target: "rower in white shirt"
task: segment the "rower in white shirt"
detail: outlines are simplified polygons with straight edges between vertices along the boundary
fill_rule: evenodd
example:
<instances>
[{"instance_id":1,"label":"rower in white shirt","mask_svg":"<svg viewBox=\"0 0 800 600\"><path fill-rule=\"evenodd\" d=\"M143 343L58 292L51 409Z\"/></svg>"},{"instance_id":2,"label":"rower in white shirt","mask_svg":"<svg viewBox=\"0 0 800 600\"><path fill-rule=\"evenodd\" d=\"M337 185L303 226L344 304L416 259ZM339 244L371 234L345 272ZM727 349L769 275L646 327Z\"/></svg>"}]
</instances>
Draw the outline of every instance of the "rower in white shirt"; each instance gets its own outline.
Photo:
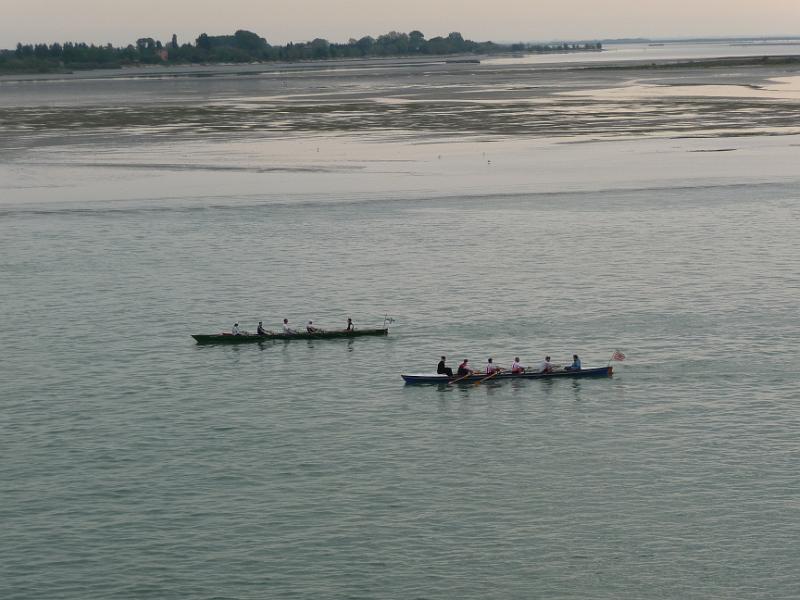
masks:
<instances>
[{"instance_id":1,"label":"rower in white shirt","mask_svg":"<svg viewBox=\"0 0 800 600\"><path fill-rule=\"evenodd\" d=\"M231 334L234 335L241 335L241 331L237 321L233 326L231 330Z\"/></svg>"},{"instance_id":2,"label":"rower in white shirt","mask_svg":"<svg viewBox=\"0 0 800 600\"><path fill-rule=\"evenodd\" d=\"M552 373L554 367L551 361L551 356L546 356L544 361L540 364L540 372L545 373Z\"/></svg>"},{"instance_id":3,"label":"rower in white shirt","mask_svg":"<svg viewBox=\"0 0 800 600\"><path fill-rule=\"evenodd\" d=\"M487 364L485 368L485 373L488 375L494 374L496 372L502 370L501 368L493 363L493 358L489 357L491 358L488 358Z\"/></svg>"},{"instance_id":4,"label":"rower in white shirt","mask_svg":"<svg viewBox=\"0 0 800 600\"><path fill-rule=\"evenodd\" d=\"M511 373L513 374L517 374L524 373L525 369L521 364L520 361L519 357L515 357L514 361L511 366Z\"/></svg>"},{"instance_id":5,"label":"rower in white shirt","mask_svg":"<svg viewBox=\"0 0 800 600\"><path fill-rule=\"evenodd\" d=\"M283 323L283 333L288 335L292 335L297 333L296 330L292 329L289 325L288 323L288 319L284 318Z\"/></svg>"}]
</instances>

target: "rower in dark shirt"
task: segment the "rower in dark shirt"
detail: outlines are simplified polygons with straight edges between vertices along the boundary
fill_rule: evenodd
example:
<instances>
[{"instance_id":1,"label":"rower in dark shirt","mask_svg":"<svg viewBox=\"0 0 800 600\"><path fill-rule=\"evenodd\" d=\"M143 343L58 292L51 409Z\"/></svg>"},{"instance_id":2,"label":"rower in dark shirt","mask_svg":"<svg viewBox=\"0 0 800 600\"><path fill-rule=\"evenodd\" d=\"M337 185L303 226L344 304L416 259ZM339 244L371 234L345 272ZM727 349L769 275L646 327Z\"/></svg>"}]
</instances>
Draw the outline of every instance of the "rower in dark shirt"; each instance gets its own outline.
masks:
<instances>
[{"instance_id":1,"label":"rower in dark shirt","mask_svg":"<svg viewBox=\"0 0 800 600\"><path fill-rule=\"evenodd\" d=\"M354 325L351 318L348 317L346 331L353 331L354 329Z\"/></svg>"},{"instance_id":2,"label":"rower in dark shirt","mask_svg":"<svg viewBox=\"0 0 800 600\"><path fill-rule=\"evenodd\" d=\"M445 366L446 357L442 356L440 361L437 366L437 374L444 374L448 376L448 377L452 377L453 375L452 369Z\"/></svg>"},{"instance_id":3,"label":"rower in dark shirt","mask_svg":"<svg viewBox=\"0 0 800 600\"><path fill-rule=\"evenodd\" d=\"M263 328L263 322L261 321L260 320L257 329L257 334L260 335L267 335L271 333L269 332Z\"/></svg>"}]
</instances>

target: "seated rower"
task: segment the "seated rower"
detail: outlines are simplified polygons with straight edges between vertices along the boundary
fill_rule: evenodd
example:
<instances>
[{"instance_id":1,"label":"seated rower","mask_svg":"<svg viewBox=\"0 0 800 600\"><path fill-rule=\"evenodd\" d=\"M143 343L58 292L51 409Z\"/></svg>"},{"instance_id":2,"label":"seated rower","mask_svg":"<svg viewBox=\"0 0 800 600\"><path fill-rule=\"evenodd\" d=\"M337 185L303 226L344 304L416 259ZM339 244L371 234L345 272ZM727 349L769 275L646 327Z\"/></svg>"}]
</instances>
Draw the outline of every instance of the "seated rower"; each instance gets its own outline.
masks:
<instances>
[{"instance_id":1,"label":"seated rower","mask_svg":"<svg viewBox=\"0 0 800 600\"><path fill-rule=\"evenodd\" d=\"M525 368L521 365L519 357L515 357L514 361L511 366L511 374L520 374L525 372Z\"/></svg>"},{"instance_id":2,"label":"seated rower","mask_svg":"<svg viewBox=\"0 0 800 600\"><path fill-rule=\"evenodd\" d=\"M291 328L288 323L288 319L284 318L283 323L283 333L289 335L293 335L297 333L297 331Z\"/></svg>"},{"instance_id":3,"label":"seated rower","mask_svg":"<svg viewBox=\"0 0 800 600\"><path fill-rule=\"evenodd\" d=\"M444 374L449 377L453 377L453 373L451 368L445 366L446 357L442 356L440 361L437 366L437 374Z\"/></svg>"},{"instance_id":4,"label":"seated rower","mask_svg":"<svg viewBox=\"0 0 800 600\"><path fill-rule=\"evenodd\" d=\"M351 318L348 317L346 331L353 331L354 329L354 325Z\"/></svg>"},{"instance_id":5,"label":"seated rower","mask_svg":"<svg viewBox=\"0 0 800 600\"><path fill-rule=\"evenodd\" d=\"M237 322L236 324L235 322L231 330L231 334L234 335L242 335L242 333Z\"/></svg>"},{"instance_id":6,"label":"seated rower","mask_svg":"<svg viewBox=\"0 0 800 600\"><path fill-rule=\"evenodd\" d=\"M489 357L486 365L485 372L488 376L503 370L501 368L493 363L493 358Z\"/></svg>"},{"instance_id":7,"label":"seated rower","mask_svg":"<svg viewBox=\"0 0 800 600\"><path fill-rule=\"evenodd\" d=\"M553 364L550 362L551 360L550 356L546 356L540 367L540 372L545 373L553 373Z\"/></svg>"},{"instance_id":8,"label":"seated rower","mask_svg":"<svg viewBox=\"0 0 800 600\"><path fill-rule=\"evenodd\" d=\"M263 322L259 321L257 329L257 334L260 335L268 335L272 333L268 331L263 328Z\"/></svg>"},{"instance_id":9,"label":"seated rower","mask_svg":"<svg viewBox=\"0 0 800 600\"><path fill-rule=\"evenodd\" d=\"M582 367L581 362L577 354L573 354L573 363L569 366L564 369L567 370L575 370L580 371Z\"/></svg>"},{"instance_id":10,"label":"seated rower","mask_svg":"<svg viewBox=\"0 0 800 600\"><path fill-rule=\"evenodd\" d=\"M462 363L459 366L457 370L457 377L464 377L472 374L472 370L468 366L468 359L464 359Z\"/></svg>"},{"instance_id":11,"label":"seated rower","mask_svg":"<svg viewBox=\"0 0 800 600\"><path fill-rule=\"evenodd\" d=\"M321 329L314 326L313 327L313 323L310 319L307 326L307 332L310 333L317 333L322 331Z\"/></svg>"}]
</instances>

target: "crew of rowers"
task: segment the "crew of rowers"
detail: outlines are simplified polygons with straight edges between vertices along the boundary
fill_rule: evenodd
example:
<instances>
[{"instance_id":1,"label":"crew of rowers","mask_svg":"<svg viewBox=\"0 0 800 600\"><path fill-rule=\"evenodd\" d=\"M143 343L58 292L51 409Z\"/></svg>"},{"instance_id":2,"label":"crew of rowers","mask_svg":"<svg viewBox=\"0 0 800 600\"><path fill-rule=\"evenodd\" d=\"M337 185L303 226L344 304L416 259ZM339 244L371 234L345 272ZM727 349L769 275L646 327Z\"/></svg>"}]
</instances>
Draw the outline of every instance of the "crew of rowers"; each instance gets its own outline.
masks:
<instances>
[{"instance_id":1,"label":"crew of rowers","mask_svg":"<svg viewBox=\"0 0 800 600\"><path fill-rule=\"evenodd\" d=\"M537 370L528 370L531 368L522 366L519 357L515 357L511 365L509 370L511 374L521 374L526 372L551 373L561 366L552 364L550 356L546 356ZM487 363L482 372L488 376L496 374L507 370L494 363L493 358L489 357ZM466 377L477 373L469 368L469 360L465 358L458 368L455 374L456 377ZM442 374L450 377L454 376L452 369L446 366L446 357L442 356L440 361L437 366L437 374ZM577 354L573 354L573 361L571 365L564 368L564 370L582 370L581 361Z\"/></svg>"},{"instance_id":2,"label":"crew of rowers","mask_svg":"<svg viewBox=\"0 0 800 600\"><path fill-rule=\"evenodd\" d=\"M299 333L298 331L290 326L288 319L284 318L282 327L283 329L283 334L290 335L295 335ZM238 322L235 322L231 330L231 335L251 335L250 333L241 329ZM321 333L325 331L318 327L314 326L313 321L309 320L306 329L306 333ZM256 335L274 335L274 332L267 330L263 327L263 322L259 321L258 326L256 331ZM346 331L354 331L354 324L351 318L348 317L347 322Z\"/></svg>"}]
</instances>

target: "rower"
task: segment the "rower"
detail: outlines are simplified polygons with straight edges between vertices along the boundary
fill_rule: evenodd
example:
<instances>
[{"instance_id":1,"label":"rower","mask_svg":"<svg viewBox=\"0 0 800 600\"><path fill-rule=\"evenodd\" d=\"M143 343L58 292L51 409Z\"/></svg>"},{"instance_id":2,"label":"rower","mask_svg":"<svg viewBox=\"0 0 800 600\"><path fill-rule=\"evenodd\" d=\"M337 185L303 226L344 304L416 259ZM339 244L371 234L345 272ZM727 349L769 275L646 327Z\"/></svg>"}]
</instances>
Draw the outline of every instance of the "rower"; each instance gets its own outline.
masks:
<instances>
[{"instance_id":1,"label":"rower","mask_svg":"<svg viewBox=\"0 0 800 600\"><path fill-rule=\"evenodd\" d=\"M576 371L574 370L580 371L582 368L581 360L579 358L577 354L573 354L573 364L565 368L565 370L571 370Z\"/></svg>"},{"instance_id":2,"label":"rower","mask_svg":"<svg viewBox=\"0 0 800 600\"><path fill-rule=\"evenodd\" d=\"M267 335L271 333L272 332L269 332L263 328L263 322L259 321L257 329L257 334L260 335Z\"/></svg>"},{"instance_id":3,"label":"rower","mask_svg":"<svg viewBox=\"0 0 800 600\"><path fill-rule=\"evenodd\" d=\"M348 317L346 331L353 331L354 329L354 325L351 318Z\"/></svg>"},{"instance_id":4,"label":"rower","mask_svg":"<svg viewBox=\"0 0 800 600\"><path fill-rule=\"evenodd\" d=\"M502 370L501 368L493 363L493 358L489 357L486 365L485 372L488 376Z\"/></svg>"},{"instance_id":5,"label":"rower","mask_svg":"<svg viewBox=\"0 0 800 600\"><path fill-rule=\"evenodd\" d=\"M284 318L283 323L283 330L284 334L289 335L293 335L297 333L296 330L292 329L289 325L288 323L288 319Z\"/></svg>"},{"instance_id":6,"label":"rower","mask_svg":"<svg viewBox=\"0 0 800 600\"><path fill-rule=\"evenodd\" d=\"M544 361L541 364L540 368L540 372L545 373L553 373L553 364L549 361L551 361L551 356L546 356Z\"/></svg>"},{"instance_id":7,"label":"rower","mask_svg":"<svg viewBox=\"0 0 800 600\"><path fill-rule=\"evenodd\" d=\"M307 328L307 332L310 333L317 333L321 331L320 329L314 326L313 327L313 323L310 319L308 322Z\"/></svg>"},{"instance_id":8,"label":"rower","mask_svg":"<svg viewBox=\"0 0 800 600\"><path fill-rule=\"evenodd\" d=\"M236 324L235 322L231 330L231 334L234 335L241 335L242 333L237 322Z\"/></svg>"},{"instance_id":9,"label":"rower","mask_svg":"<svg viewBox=\"0 0 800 600\"><path fill-rule=\"evenodd\" d=\"M472 370L469 369L468 364L469 360L465 358L458 368L457 373L457 377L465 377L472 374Z\"/></svg>"},{"instance_id":10,"label":"rower","mask_svg":"<svg viewBox=\"0 0 800 600\"><path fill-rule=\"evenodd\" d=\"M519 357L515 357L514 361L511 366L511 373L514 374L520 374L525 372L525 368L520 364L520 360Z\"/></svg>"},{"instance_id":11,"label":"rower","mask_svg":"<svg viewBox=\"0 0 800 600\"><path fill-rule=\"evenodd\" d=\"M451 368L445 366L446 357L442 356L440 361L437 366L437 374L443 374L449 377L453 377L453 373Z\"/></svg>"}]
</instances>

